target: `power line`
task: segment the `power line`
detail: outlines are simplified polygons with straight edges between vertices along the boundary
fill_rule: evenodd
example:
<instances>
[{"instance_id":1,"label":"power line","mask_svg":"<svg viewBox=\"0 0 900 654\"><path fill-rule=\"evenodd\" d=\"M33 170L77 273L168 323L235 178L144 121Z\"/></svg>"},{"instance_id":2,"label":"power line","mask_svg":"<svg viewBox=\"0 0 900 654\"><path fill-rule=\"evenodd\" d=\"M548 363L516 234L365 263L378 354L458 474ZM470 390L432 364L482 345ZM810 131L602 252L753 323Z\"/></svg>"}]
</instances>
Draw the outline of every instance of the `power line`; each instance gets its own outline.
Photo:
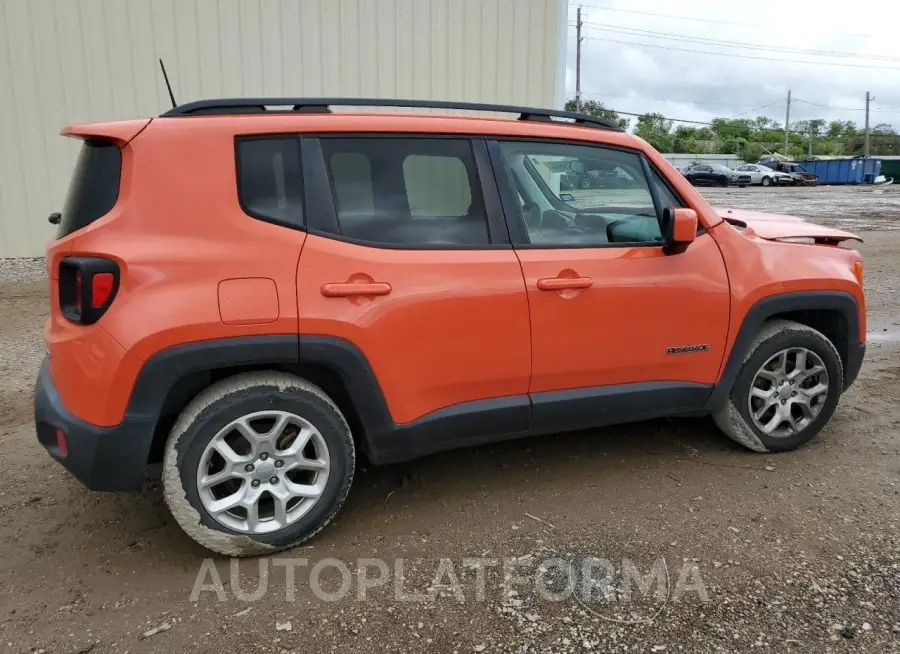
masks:
<instances>
[{"instance_id":1,"label":"power line","mask_svg":"<svg viewBox=\"0 0 900 654\"><path fill-rule=\"evenodd\" d=\"M705 23L740 26L744 27L767 28L771 26L766 24L719 20L717 19L694 17L652 12L618 8L579 2L581 6L608 11L639 15L665 18ZM850 36L856 38L870 38L869 34L861 33L831 32L831 34L845 36Z\"/></svg>"},{"instance_id":2,"label":"power line","mask_svg":"<svg viewBox=\"0 0 900 654\"><path fill-rule=\"evenodd\" d=\"M840 67L847 67L863 69L872 69L900 71L900 67L874 66L848 63L828 62L822 62L765 57L709 51L703 51L652 44L634 42L588 36L583 38L611 43L667 50L736 58L769 61L781 63L792 63L823 66Z\"/></svg>"},{"instance_id":3,"label":"power line","mask_svg":"<svg viewBox=\"0 0 900 654\"><path fill-rule=\"evenodd\" d=\"M895 57L884 55L867 55L855 53L797 48L754 43L742 41L729 41L686 34L670 33L588 21L583 21L583 24L587 24L602 30L634 36L689 42L722 47L780 52L818 56L891 61L900 61L900 57Z\"/></svg>"},{"instance_id":4,"label":"power line","mask_svg":"<svg viewBox=\"0 0 900 654\"><path fill-rule=\"evenodd\" d=\"M730 118L734 119L745 115L751 113L767 108L776 104L780 104L783 100L783 98L779 98L779 99L772 102L749 110L735 115Z\"/></svg>"},{"instance_id":5,"label":"power line","mask_svg":"<svg viewBox=\"0 0 900 654\"><path fill-rule=\"evenodd\" d=\"M798 98L794 98L794 101L818 107L835 110L848 111L865 111L865 108L858 108L836 107L818 103L809 101L802 99Z\"/></svg>"},{"instance_id":6,"label":"power line","mask_svg":"<svg viewBox=\"0 0 900 654\"><path fill-rule=\"evenodd\" d=\"M639 113L623 111L608 107L603 108L620 115L640 118L640 117L653 114L667 121L710 127L714 124L711 122L682 119L663 116L657 112L647 112ZM776 132L784 132L784 127L760 127L752 124L747 126L751 132L771 131ZM789 128L787 133L808 137L808 132ZM783 101L783 99L781 99L757 108L761 109ZM834 143L855 143L855 141L841 140L835 140ZM730 118L726 118L726 120L732 120L740 116L739 114ZM805 122L808 122L815 119L809 119Z\"/></svg>"},{"instance_id":7,"label":"power line","mask_svg":"<svg viewBox=\"0 0 900 654\"><path fill-rule=\"evenodd\" d=\"M755 105L740 103L718 102L714 101L683 99L670 97L666 98L651 97L647 96L623 95L593 92L583 92L583 95L589 95L593 97L609 97L623 99L645 100L663 102L671 102L700 105L720 106L741 107L752 107ZM780 99L774 102L780 102L783 100Z\"/></svg>"},{"instance_id":8,"label":"power line","mask_svg":"<svg viewBox=\"0 0 900 654\"><path fill-rule=\"evenodd\" d=\"M843 111L865 111L865 107L837 107L800 99L795 97L795 101L796 101L822 108ZM900 108L900 106L886 106L888 107L871 108L870 112L885 112Z\"/></svg>"}]
</instances>

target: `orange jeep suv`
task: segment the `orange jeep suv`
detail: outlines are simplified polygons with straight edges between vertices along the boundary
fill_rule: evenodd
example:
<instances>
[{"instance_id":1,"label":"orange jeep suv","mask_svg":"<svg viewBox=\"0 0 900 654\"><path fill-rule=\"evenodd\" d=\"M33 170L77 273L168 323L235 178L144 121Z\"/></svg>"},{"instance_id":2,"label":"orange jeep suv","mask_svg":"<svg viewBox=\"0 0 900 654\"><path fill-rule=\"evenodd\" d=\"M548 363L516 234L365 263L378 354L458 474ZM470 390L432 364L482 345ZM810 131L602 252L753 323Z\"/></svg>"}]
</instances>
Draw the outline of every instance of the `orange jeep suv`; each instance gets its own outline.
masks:
<instances>
[{"instance_id":1,"label":"orange jeep suv","mask_svg":"<svg viewBox=\"0 0 900 654\"><path fill-rule=\"evenodd\" d=\"M823 428L862 365L866 330L861 257L841 243L856 236L789 217L711 208L674 167L646 142L594 117L535 108L422 101L275 98L208 100L184 104L154 118L66 127L62 134L84 141L65 206L51 217L59 233L46 252L52 312L45 328L47 355L36 384L36 437L48 452L91 490L139 491L152 464L161 464L164 498L181 528L201 545L225 555L256 555L291 547L313 536L336 515L350 490L358 453L379 465L478 443L667 416L711 415L723 433L754 452L786 451L806 443ZM589 189L573 189L564 179L590 171L594 182ZM404 115L357 109L376 106L429 108ZM437 115L433 109L474 110L479 114Z\"/></svg>"}]
</instances>

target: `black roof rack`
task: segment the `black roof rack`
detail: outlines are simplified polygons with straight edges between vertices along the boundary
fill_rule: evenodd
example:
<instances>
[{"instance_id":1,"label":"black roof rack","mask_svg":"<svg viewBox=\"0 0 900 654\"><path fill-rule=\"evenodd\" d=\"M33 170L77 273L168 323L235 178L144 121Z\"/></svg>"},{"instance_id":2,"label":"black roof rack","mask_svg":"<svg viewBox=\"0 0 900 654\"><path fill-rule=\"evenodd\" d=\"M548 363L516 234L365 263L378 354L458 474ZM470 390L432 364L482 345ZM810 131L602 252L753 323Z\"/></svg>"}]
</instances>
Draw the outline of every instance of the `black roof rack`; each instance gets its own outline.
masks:
<instances>
[{"instance_id":1,"label":"black roof rack","mask_svg":"<svg viewBox=\"0 0 900 654\"><path fill-rule=\"evenodd\" d=\"M622 131L616 124L601 118L578 113L521 106L442 101L365 98L232 98L202 100L179 105L160 115L165 117L219 114L239 114L267 112L331 113L331 106L420 108L480 111L519 114L519 120L554 122L568 121L577 125Z\"/></svg>"}]
</instances>

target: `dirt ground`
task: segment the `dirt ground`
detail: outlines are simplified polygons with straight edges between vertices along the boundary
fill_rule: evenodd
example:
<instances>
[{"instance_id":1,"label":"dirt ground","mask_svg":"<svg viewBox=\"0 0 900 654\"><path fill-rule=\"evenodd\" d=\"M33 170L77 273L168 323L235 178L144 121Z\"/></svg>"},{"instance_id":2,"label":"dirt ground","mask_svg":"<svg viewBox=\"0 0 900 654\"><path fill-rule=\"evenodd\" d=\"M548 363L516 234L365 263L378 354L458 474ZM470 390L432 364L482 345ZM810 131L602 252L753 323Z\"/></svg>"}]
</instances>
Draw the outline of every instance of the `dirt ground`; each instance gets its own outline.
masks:
<instances>
[{"instance_id":1,"label":"dirt ground","mask_svg":"<svg viewBox=\"0 0 900 654\"><path fill-rule=\"evenodd\" d=\"M714 205L776 210L857 231L862 237L869 313L869 351L860 379L843 398L832 422L814 442L799 451L778 455L748 454L719 434L709 420L662 421L513 442L443 454L403 465L360 470L344 512L309 546L277 557L233 563L194 546L169 517L156 488L139 495L120 496L88 492L40 449L31 424L32 385L42 355L41 328L46 312L45 281L38 279L0 280L0 636L1 652L419 652L900 652L900 190L810 188L704 190ZM571 563L585 581L584 564L599 561L600 583L566 592L564 571ZM363 582L375 578L388 581L370 589ZM191 597L198 579L207 586Z\"/></svg>"}]
</instances>

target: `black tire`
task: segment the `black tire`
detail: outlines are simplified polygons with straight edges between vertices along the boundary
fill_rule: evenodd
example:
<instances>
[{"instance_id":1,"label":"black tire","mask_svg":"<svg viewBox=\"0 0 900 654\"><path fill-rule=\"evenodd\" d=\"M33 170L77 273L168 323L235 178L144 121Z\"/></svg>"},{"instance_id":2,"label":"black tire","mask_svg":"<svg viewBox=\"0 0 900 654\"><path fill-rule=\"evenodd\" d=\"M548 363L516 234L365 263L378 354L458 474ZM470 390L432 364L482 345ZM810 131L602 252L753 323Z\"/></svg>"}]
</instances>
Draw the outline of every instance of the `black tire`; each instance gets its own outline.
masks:
<instances>
[{"instance_id":1,"label":"black tire","mask_svg":"<svg viewBox=\"0 0 900 654\"><path fill-rule=\"evenodd\" d=\"M762 178L761 183L763 187L767 187L771 186L772 182L771 178L767 176L766 176Z\"/></svg>"},{"instance_id":2,"label":"black tire","mask_svg":"<svg viewBox=\"0 0 900 654\"><path fill-rule=\"evenodd\" d=\"M777 319L766 322L749 349L725 406L713 413L714 422L728 437L747 448L757 452L778 452L794 450L812 440L830 420L834 412L843 388L843 368L841 359L833 344L822 333L808 326L792 321ZM757 372L775 354L789 347L803 347L813 352L820 358L826 369L828 377L828 387L826 397L818 413L807 426L790 436L780 437L768 435L756 427L750 414L750 390Z\"/></svg>"},{"instance_id":3,"label":"black tire","mask_svg":"<svg viewBox=\"0 0 900 654\"><path fill-rule=\"evenodd\" d=\"M328 524L340 510L351 486L355 470L355 446L348 424L336 405L320 388L295 376L278 372L250 372L224 379L203 391L183 411L172 430L166 445L163 468L163 491L165 500L173 516L184 531L194 540L208 549L223 555L239 557L268 554L293 547L311 538ZM197 484L197 473L203 452L210 440L232 420L253 412L273 409L292 413L311 423L324 439L329 454L329 471L322 494L306 513L283 529L264 534L251 534L234 531L214 519L202 505Z\"/></svg>"},{"instance_id":4,"label":"black tire","mask_svg":"<svg viewBox=\"0 0 900 654\"><path fill-rule=\"evenodd\" d=\"M728 183L728 178L724 176L723 176L719 178L718 185L722 187L727 187L729 182Z\"/></svg>"}]
</instances>

